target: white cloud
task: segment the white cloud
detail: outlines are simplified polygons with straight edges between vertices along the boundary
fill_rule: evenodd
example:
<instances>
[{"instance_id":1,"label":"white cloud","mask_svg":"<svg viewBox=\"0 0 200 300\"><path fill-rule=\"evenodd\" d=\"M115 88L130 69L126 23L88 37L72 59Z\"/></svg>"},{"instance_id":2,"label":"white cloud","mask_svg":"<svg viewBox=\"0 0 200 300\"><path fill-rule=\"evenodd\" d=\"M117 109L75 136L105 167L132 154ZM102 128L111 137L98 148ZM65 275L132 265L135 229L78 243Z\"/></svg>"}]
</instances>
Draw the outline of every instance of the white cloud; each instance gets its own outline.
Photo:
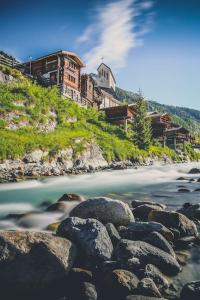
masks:
<instances>
[{"instance_id":1,"label":"white cloud","mask_svg":"<svg viewBox=\"0 0 200 300\"><path fill-rule=\"evenodd\" d=\"M120 1L111 2L103 6L96 9L95 16L95 20L87 27L83 33L77 40L77 44L87 43L89 46L91 39L93 42L91 48L85 53L84 57L87 67L87 71L91 71L94 72L101 61L102 55L105 59L104 62L115 68L120 68L124 66L130 49L138 46L141 42L141 35L147 32L147 27L143 25L140 31L137 27L137 17L142 15L143 11L147 11L152 7L153 3L152 1L145 1L138 3L137 0L118 0ZM143 24L146 24L145 20Z\"/></svg>"}]
</instances>

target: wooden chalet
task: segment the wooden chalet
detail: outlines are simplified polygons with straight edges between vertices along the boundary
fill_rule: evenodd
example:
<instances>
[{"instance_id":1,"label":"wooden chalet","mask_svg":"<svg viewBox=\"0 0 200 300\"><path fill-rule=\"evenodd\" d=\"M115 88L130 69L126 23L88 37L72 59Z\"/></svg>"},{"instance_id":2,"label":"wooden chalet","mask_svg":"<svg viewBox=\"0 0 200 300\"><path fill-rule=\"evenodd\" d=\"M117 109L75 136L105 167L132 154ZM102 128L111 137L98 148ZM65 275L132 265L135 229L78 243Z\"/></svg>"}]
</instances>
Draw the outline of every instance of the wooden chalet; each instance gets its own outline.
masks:
<instances>
[{"instance_id":1,"label":"wooden chalet","mask_svg":"<svg viewBox=\"0 0 200 300\"><path fill-rule=\"evenodd\" d=\"M185 143L192 143L193 139L193 138L188 130L176 124L172 123L170 115L168 113L148 112L147 117L151 119L152 132L153 138L157 139L164 144L163 145L163 146L167 145L171 147L173 146L175 150L177 146L177 144L182 144L184 148L185 147Z\"/></svg>"},{"instance_id":2,"label":"wooden chalet","mask_svg":"<svg viewBox=\"0 0 200 300\"><path fill-rule=\"evenodd\" d=\"M121 105L110 107L108 107L101 110L105 112L107 121L108 121L115 124L124 126L125 131L127 131L127 127L128 121L130 121L133 119L134 115L134 104L130 104L126 105Z\"/></svg>"},{"instance_id":3,"label":"wooden chalet","mask_svg":"<svg viewBox=\"0 0 200 300\"><path fill-rule=\"evenodd\" d=\"M41 57L32 61L25 63L25 72L34 77L38 82L40 84L44 86L49 86L56 85L60 88L61 94L74 100L81 104L81 68L86 66L84 64L78 55L72 52L64 51L61 50Z\"/></svg>"}]
</instances>

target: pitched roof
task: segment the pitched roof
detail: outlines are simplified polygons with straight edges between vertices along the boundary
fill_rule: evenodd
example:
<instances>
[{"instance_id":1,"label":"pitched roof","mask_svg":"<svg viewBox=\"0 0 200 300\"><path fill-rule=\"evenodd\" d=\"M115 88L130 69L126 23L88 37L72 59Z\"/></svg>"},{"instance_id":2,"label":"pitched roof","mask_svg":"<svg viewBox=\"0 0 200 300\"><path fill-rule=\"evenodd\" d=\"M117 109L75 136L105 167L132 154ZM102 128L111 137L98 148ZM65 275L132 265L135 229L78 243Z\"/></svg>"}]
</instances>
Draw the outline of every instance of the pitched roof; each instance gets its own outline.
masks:
<instances>
[{"instance_id":1,"label":"pitched roof","mask_svg":"<svg viewBox=\"0 0 200 300\"><path fill-rule=\"evenodd\" d=\"M112 71L110 67L103 63L101 63L97 69L98 71L99 69L102 65L103 65L109 69L115 83L116 83L116 81Z\"/></svg>"},{"instance_id":2,"label":"pitched roof","mask_svg":"<svg viewBox=\"0 0 200 300\"><path fill-rule=\"evenodd\" d=\"M41 60L45 58L48 58L55 55L59 55L59 54L61 55L68 56L74 59L79 66L84 67L85 67L85 65L82 61L81 59L76 53L67 51L60 50L46 55L45 55L34 60L32 61L36 61Z\"/></svg>"}]
</instances>

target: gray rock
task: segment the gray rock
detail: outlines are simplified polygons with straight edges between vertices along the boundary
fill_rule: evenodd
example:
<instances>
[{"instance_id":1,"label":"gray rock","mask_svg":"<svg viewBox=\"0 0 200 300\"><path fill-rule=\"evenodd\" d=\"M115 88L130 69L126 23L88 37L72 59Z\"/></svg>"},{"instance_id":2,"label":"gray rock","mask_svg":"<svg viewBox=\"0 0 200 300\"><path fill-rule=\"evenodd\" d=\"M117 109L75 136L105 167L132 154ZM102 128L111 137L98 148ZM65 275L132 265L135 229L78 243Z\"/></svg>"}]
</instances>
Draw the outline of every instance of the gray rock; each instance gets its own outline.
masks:
<instances>
[{"instance_id":1,"label":"gray rock","mask_svg":"<svg viewBox=\"0 0 200 300\"><path fill-rule=\"evenodd\" d=\"M104 225L97 220L93 219L81 219L77 217L70 217L61 222L60 226L59 226L57 231L57 235L63 237L68 238L80 247L84 252L86 256L96 263L107 260L110 260L112 255L113 250L113 246L109 236L106 229Z\"/></svg>"},{"instance_id":2,"label":"gray rock","mask_svg":"<svg viewBox=\"0 0 200 300\"><path fill-rule=\"evenodd\" d=\"M89 282L83 282L79 283L81 284L73 283L73 292L70 295L70 300L79 300L77 299L86 300L97 300L98 297L97 292L95 285ZM76 284L76 286L74 286L74 284Z\"/></svg>"},{"instance_id":3,"label":"gray rock","mask_svg":"<svg viewBox=\"0 0 200 300\"><path fill-rule=\"evenodd\" d=\"M182 208L177 211L178 212L186 216L190 219L195 219L200 220L200 203L194 204L193 205L189 203L185 203Z\"/></svg>"},{"instance_id":4,"label":"gray rock","mask_svg":"<svg viewBox=\"0 0 200 300\"><path fill-rule=\"evenodd\" d=\"M32 296L32 294L46 289L50 289L57 281L65 277L73 265L76 254L76 247L68 240L57 237L47 233L22 231L0 231L0 269L1 293L7 296L14 295L14 298L19 298L23 295Z\"/></svg>"},{"instance_id":5,"label":"gray rock","mask_svg":"<svg viewBox=\"0 0 200 300\"><path fill-rule=\"evenodd\" d=\"M84 201L79 204L71 211L70 216L73 216L81 218L93 218L98 220L104 224L111 223L112 223L117 226L124 225L128 225L129 223L134 221L134 217L128 205L118 200L112 200L114 199L99 197L101 198L94 198Z\"/></svg>"},{"instance_id":6,"label":"gray rock","mask_svg":"<svg viewBox=\"0 0 200 300\"><path fill-rule=\"evenodd\" d=\"M113 246L116 246L118 242L119 242L121 238L117 230L113 224L111 223L107 223L105 227L106 227L108 233L112 242Z\"/></svg>"},{"instance_id":7,"label":"gray rock","mask_svg":"<svg viewBox=\"0 0 200 300\"><path fill-rule=\"evenodd\" d=\"M137 276L142 276L140 275L144 272L140 269L140 263L139 259L135 258L133 258L129 259L116 261L106 261L102 264L101 269L104 272L102 273L106 273L112 271L116 269L120 269L127 270L133 273Z\"/></svg>"},{"instance_id":8,"label":"gray rock","mask_svg":"<svg viewBox=\"0 0 200 300\"><path fill-rule=\"evenodd\" d=\"M122 238L134 240L146 238L148 234L155 231L160 233L168 240L173 240L174 237L172 232L163 225L159 223L155 222L133 222L129 224L128 227L119 227L119 233Z\"/></svg>"},{"instance_id":9,"label":"gray rock","mask_svg":"<svg viewBox=\"0 0 200 300\"><path fill-rule=\"evenodd\" d=\"M178 192L185 193L187 193L191 191L187 188L180 188L179 187Z\"/></svg>"},{"instance_id":10,"label":"gray rock","mask_svg":"<svg viewBox=\"0 0 200 300\"><path fill-rule=\"evenodd\" d=\"M199 174L200 173L200 169L196 168L192 168L188 173L189 174Z\"/></svg>"},{"instance_id":11,"label":"gray rock","mask_svg":"<svg viewBox=\"0 0 200 300\"><path fill-rule=\"evenodd\" d=\"M83 196L76 194L70 193L72 194L65 193L67 194L63 194L62 197L61 196L58 200L58 202L62 201L60 202L71 201L80 201L80 202L84 200L85 200Z\"/></svg>"},{"instance_id":12,"label":"gray rock","mask_svg":"<svg viewBox=\"0 0 200 300\"><path fill-rule=\"evenodd\" d=\"M145 268L144 276L152 279L155 283L159 290L162 291L168 288L169 287L169 283L167 279L160 271L158 268L151 264L147 264Z\"/></svg>"},{"instance_id":13,"label":"gray rock","mask_svg":"<svg viewBox=\"0 0 200 300\"><path fill-rule=\"evenodd\" d=\"M138 295L130 295L126 297L126 300L166 300L168 299L161 298L153 297Z\"/></svg>"},{"instance_id":14,"label":"gray rock","mask_svg":"<svg viewBox=\"0 0 200 300\"><path fill-rule=\"evenodd\" d=\"M138 284L137 290L139 295L140 294L146 296L150 296L157 297L157 298L161 297L161 295L156 285L152 279L150 278L143 278Z\"/></svg>"},{"instance_id":15,"label":"gray rock","mask_svg":"<svg viewBox=\"0 0 200 300\"><path fill-rule=\"evenodd\" d=\"M145 241L154 246L170 254L174 257L176 257L175 253L172 247L168 241L163 237L163 235L157 232L152 232L146 237L144 241Z\"/></svg>"},{"instance_id":16,"label":"gray rock","mask_svg":"<svg viewBox=\"0 0 200 300\"><path fill-rule=\"evenodd\" d=\"M142 205L151 205L155 206L159 208L165 209L166 207L167 206L161 203L158 203L150 201L149 201L133 200L132 203L132 207L135 208Z\"/></svg>"},{"instance_id":17,"label":"gray rock","mask_svg":"<svg viewBox=\"0 0 200 300\"><path fill-rule=\"evenodd\" d=\"M181 292L181 300L199 300L200 298L200 281L194 281L189 283L184 286Z\"/></svg>"},{"instance_id":18,"label":"gray rock","mask_svg":"<svg viewBox=\"0 0 200 300\"><path fill-rule=\"evenodd\" d=\"M46 211L49 212L60 212L67 213L69 210L69 203L68 203L65 201L62 201L54 203L47 207Z\"/></svg>"},{"instance_id":19,"label":"gray rock","mask_svg":"<svg viewBox=\"0 0 200 300\"><path fill-rule=\"evenodd\" d=\"M158 222L169 228L173 228L178 229L182 237L183 236L188 236L192 235L197 236L198 234L196 225L190 220L185 216L181 214L176 212L164 211L151 211L149 215L149 220L152 221Z\"/></svg>"},{"instance_id":20,"label":"gray rock","mask_svg":"<svg viewBox=\"0 0 200 300\"><path fill-rule=\"evenodd\" d=\"M174 257L156 247L153 246L145 242L141 241L121 240L118 244L114 252L114 254L117 260L123 260L133 258L137 258L141 261L140 262L144 267L148 264L152 264L159 268L164 274L174 276L172 275L176 275L181 269L180 266Z\"/></svg>"},{"instance_id":21,"label":"gray rock","mask_svg":"<svg viewBox=\"0 0 200 300\"><path fill-rule=\"evenodd\" d=\"M106 288L108 295L112 296L113 299L120 299L134 292L136 289L139 281L137 277L132 273L126 270L120 269L116 269L111 272L107 273L104 277L104 284Z\"/></svg>"}]
</instances>

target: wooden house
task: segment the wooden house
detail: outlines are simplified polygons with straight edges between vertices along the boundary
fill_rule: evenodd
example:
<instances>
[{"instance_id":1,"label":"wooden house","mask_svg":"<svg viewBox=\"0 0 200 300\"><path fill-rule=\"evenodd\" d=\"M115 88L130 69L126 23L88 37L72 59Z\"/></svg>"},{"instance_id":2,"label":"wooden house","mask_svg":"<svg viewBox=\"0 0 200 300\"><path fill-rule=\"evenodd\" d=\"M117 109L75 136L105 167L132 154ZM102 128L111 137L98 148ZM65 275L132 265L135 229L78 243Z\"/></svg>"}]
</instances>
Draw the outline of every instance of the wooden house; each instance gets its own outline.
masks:
<instances>
[{"instance_id":1,"label":"wooden house","mask_svg":"<svg viewBox=\"0 0 200 300\"><path fill-rule=\"evenodd\" d=\"M85 66L84 64L78 55L74 53L66 51L58 51L41 57L25 64L25 72L31 75L36 78L39 83L45 86L49 86L56 85L60 88L61 94L74 100L81 104L81 68Z\"/></svg>"},{"instance_id":2,"label":"wooden house","mask_svg":"<svg viewBox=\"0 0 200 300\"><path fill-rule=\"evenodd\" d=\"M126 131L127 131L127 127L128 121L131 121L134 117L134 109L135 105L134 104L131 104L127 105L121 105L110 107L108 107L101 110L105 111L107 121L119 125L123 125L125 130Z\"/></svg>"}]
</instances>

